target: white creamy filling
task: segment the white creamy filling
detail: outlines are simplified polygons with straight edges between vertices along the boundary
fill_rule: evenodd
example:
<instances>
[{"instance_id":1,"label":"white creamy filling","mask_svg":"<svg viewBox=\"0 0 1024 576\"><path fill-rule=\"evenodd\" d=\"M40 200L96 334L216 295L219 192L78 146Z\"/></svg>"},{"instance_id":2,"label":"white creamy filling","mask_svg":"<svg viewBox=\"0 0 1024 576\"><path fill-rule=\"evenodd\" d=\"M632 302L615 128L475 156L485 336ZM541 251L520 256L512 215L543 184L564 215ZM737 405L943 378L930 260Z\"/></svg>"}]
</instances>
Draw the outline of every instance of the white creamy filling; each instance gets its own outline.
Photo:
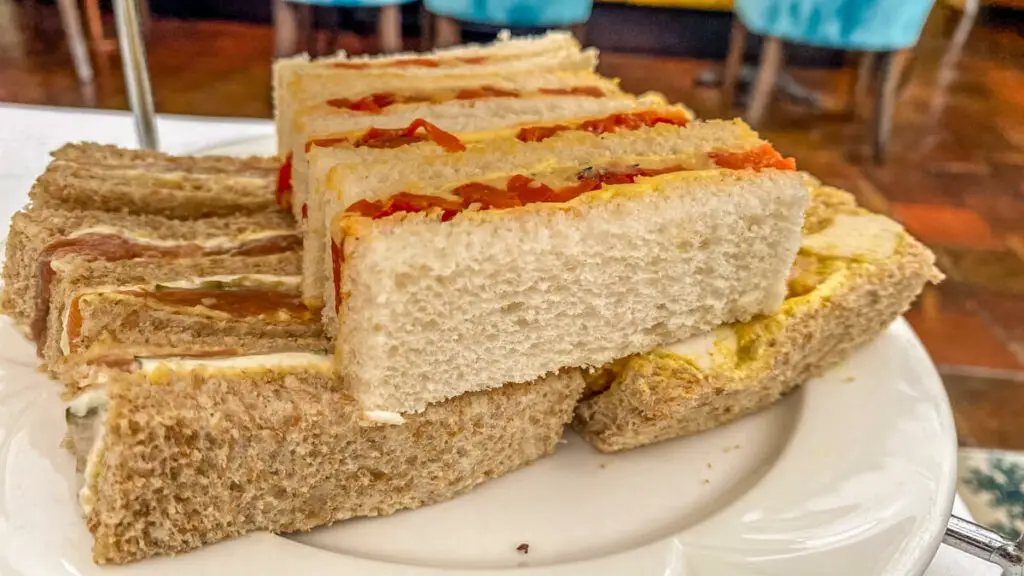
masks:
<instances>
[{"instance_id":1,"label":"white creamy filling","mask_svg":"<svg viewBox=\"0 0 1024 576\"><path fill-rule=\"evenodd\" d=\"M391 425L401 425L405 423L403 416L400 413L380 410L368 410L363 413L364 417L369 421L379 423Z\"/></svg>"},{"instance_id":2,"label":"white creamy filling","mask_svg":"<svg viewBox=\"0 0 1024 576\"><path fill-rule=\"evenodd\" d=\"M214 250L229 250L250 241L286 235L295 235L294 230L267 230L240 235L236 237L216 237L193 240L166 240L147 237L127 229L123 228L105 225L100 225L80 229L70 234L68 238L75 238L90 234L96 234L113 235L130 239L135 243L153 246L172 247L186 244L199 246L205 249Z\"/></svg>"},{"instance_id":3,"label":"white creamy filling","mask_svg":"<svg viewBox=\"0 0 1024 576\"><path fill-rule=\"evenodd\" d=\"M866 261L879 261L892 257L898 247L903 234L902 226L896 222L883 216L874 214L852 215L842 214L837 216L827 228L817 233L808 235L802 240L801 250L807 253L828 257L838 257Z\"/></svg>"},{"instance_id":4,"label":"white creamy filling","mask_svg":"<svg viewBox=\"0 0 1024 576\"><path fill-rule=\"evenodd\" d=\"M83 477L83 484L78 493L79 504L84 514L88 516L95 505L97 497L97 486L102 469L102 465L105 452L105 428L107 395L104 387L87 390L67 403L67 409L76 417L84 417L92 410L97 409L101 412L94 425L97 429L93 443L89 450Z\"/></svg>"},{"instance_id":5,"label":"white creamy filling","mask_svg":"<svg viewBox=\"0 0 1024 576\"><path fill-rule=\"evenodd\" d=\"M198 368L225 369L254 368L284 368L301 367L327 371L333 371L333 356L324 354L301 352L288 352L284 353L275 353L226 357L202 358L175 357L169 358L138 358L143 373L150 373L159 368L164 367L177 370L190 370Z\"/></svg>"},{"instance_id":6,"label":"white creamy filling","mask_svg":"<svg viewBox=\"0 0 1024 576\"><path fill-rule=\"evenodd\" d=\"M302 280L301 276L284 276L261 274L243 274L241 275L222 275L188 278L190 279L158 283L162 286L187 289L200 288L204 282L237 282L239 287L257 287L269 285L288 289L299 290ZM75 297L80 298L95 294L105 293L129 290L153 290L153 285L137 286L103 286L89 289L85 292L80 293ZM64 311L62 321L62 332L60 342L61 351L65 357L70 354L70 343L68 331L68 322L71 306L67 305Z\"/></svg>"},{"instance_id":7,"label":"white creamy filling","mask_svg":"<svg viewBox=\"0 0 1024 576\"><path fill-rule=\"evenodd\" d=\"M730 327L720 327L715 330L692 337L663 348L662 350L684 358L703 371L709 371L716 368L730 368L735 365L738 347L737 335Z\"/></svg>"},{"instance_id":8,"label":"white creamy filling","mask_svg":"<svg viewBox=\"0 0 1024 576\"><path fill-rule=\"evenodd\" d=\"M74 415L78 417L83 417L89 412L94 409L106 407L107 397L105 388L100 387L90 389L80 394L67 403L67 409Z\"/></svg>"},{"instance_id":9,"label":"white creamy filling","mask_svg":"<svg viewBox=\"0 0 1024 576\"><path fill-rule=\"evenodd\" d=\"M182 182L185 178L200 179L217 179L226 184L254 186L266 186L267 178L237 175L228 177L225 173L164 172L154 172L146 169L134 168L104 167L103 171L105 175L144 176L167 182ZM52 163L58 165L79 165L79 163L62 160L57 160Z\"/></svg>"}]
</instances>

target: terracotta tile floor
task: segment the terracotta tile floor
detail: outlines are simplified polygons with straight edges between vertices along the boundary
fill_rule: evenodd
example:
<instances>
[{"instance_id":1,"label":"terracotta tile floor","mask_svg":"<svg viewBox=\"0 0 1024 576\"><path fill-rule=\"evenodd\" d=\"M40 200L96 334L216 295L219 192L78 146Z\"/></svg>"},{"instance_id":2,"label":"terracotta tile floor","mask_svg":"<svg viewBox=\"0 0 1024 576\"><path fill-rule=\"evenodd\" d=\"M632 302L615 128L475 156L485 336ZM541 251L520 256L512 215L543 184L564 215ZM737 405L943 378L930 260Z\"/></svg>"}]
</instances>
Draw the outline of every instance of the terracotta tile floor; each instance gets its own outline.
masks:
<instances>
[{"instance_id":1,"label":"terracotta tile floor","mask_svg":"<svg viewBox=\"0 0 1024 576\"><path fill-rule=\"evenodd\" d=\"M850 189L870 209L892 214L936 250L949 281L925 295L907 316L946 376L963 442L972 445L1024 449L1024 433L1018 423L1024 404L1024 58L1024 17L1009 21L981 17L961 51L949 43L959 15L936 8L918 46L913 73L897 107L890 157L884 167L868 163L870 134L866 122L854 122L846 111L851 71L793 71L798 78L825 94L824 110L810 110L785 102L773 102L763 133L782 151L798 158L800 166L832 184ZM271 113L268 85L272 38L268 27L237 24L156 19L148 44L157 108L164 113L268 117ZM96 55L96 85L84 90L76 84L55 11L42 5L34 18L9 0L0 0L0 4L0 63L0 101L122 109L126 106L116 54ZM600 72L621 78L623 87L635 93L654 89L691 106L702 117L736 114L722 110L718 91L696 86L695 75L720 63L628 54L603 54ZM345 48L359 50L360 41L346 36Z\"/></svg>"}]
</instances>

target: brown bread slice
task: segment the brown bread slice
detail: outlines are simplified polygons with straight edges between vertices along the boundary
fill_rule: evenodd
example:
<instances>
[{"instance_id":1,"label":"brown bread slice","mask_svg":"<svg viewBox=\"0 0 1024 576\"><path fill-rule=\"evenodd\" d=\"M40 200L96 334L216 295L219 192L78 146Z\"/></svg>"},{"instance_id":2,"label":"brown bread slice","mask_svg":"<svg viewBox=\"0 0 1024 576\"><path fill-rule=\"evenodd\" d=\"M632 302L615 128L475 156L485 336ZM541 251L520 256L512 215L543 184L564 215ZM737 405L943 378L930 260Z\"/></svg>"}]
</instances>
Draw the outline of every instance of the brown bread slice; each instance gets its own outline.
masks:
<instances>
[{"instance_id":1,"label":"brown bread slice","mask_svg":"<svg viewBox=\"0 0 1024 576\"><path fill-rule=\"evenodd\" d=\"M553 452L584 384L576 370L531 382L463 395L406 418L402 425L375 424L365 420L359 407L327 369L293 367L285 369L184 370L161 369L112 377L102 424L103 445L93 466L86 466L87 524L95 539L94 558L97 563L126 563L154 555L179 553L256 530L279 532L304 531L357 516L378 516L447 500ZM91 447L75 446L79 454Z\"/></svg>"}]
</instances>

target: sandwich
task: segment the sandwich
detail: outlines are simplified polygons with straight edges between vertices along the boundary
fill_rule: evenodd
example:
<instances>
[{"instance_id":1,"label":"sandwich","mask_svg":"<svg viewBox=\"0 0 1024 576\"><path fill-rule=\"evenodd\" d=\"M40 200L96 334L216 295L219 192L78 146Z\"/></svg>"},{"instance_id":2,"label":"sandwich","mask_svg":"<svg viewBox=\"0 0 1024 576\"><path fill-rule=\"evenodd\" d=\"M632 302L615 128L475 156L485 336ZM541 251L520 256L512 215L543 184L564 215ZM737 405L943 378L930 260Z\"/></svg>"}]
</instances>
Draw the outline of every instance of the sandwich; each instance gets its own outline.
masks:
<instances>
[{"instance_id":1,"label":"sandwich","mask_svg":"<svg viewBox=\"0 0 1024 576\"><path fill-rule=\"evenodd\" d=\"M278 211L262 212L257 214L184 220L174 220L155 215L108 212L94 209L66 210L32 206L13 215L8 236L3 271L4 289L1 302L4 312L28 335L37 342L45 336L53 278L57 269L73 267L74 263L98 260L113 262L141 258L170 260L208 256L263 256L285 253L296 253L301 246L301 240L289 215Z\"/></svg>"},{"instance_id":2,"label":"sandwich","mask_svg":"<svg viewBox=\"0 0 1024 576\"><path fill-rule=\"evenodd\" d=\"M43 359L51 373L59 376L83 363L102 367L108 363L120 364L126 356L159 354L188 355L227 354L322 349L322 327L318 313L303 306L298 288L300 261L295 251L267 256L223 256L171 259L143 258L110 262L99 260L73 262L59 268L53 282L45 337L38 342Z\"/></svg>"},{"instance_id":3,"label":"sandwich","mask_svg":"<svg viewBox=\"0 0 1024 576\"><path fill-rule=\"evenodd\" d=\"M827 186L813 189L799 252L789 277L786 299L779 313L733 324L647 352L625 357L587 375L587 389L575 412L573 427L601 452L616 452L708 430L765 408L812 377L842 361L854 350L879 335L908 308L927 282L938 282L943 277L934 265L934 255L893 221L858 207L850 194Z\"/></svg>"},{"instance_id":4,"label":"sandwich","mask_svg":"<svg viewBox=\"0 0 1024 576\"><path fill-rule=\"evenodd\" d=\"M122 564L155 555L180 553L253 531L298 532L359 516L380 516L451 499L487 480L504 475L554 451L584 385L578 371L567 371L529 383L461 396L406 418L402 426L380 424L364 412L336 377L330 356L312 352L213 358L138 358L132 369L112 374L104 387L86 389L68 403L66 445L76 456L81 474L79 500L94 540L93 557L98 564Z\"/></svg>"},{"instance_id":5,"label":"sandwich","mask_svg":"<svg viewBox=\"0 0 1024 576\"><path fill-rule=\"evenodd\" d=\"M275 194L279 162L274 158L211 156L173 156L159 152L128 150L106 145L80 143L66 145L51 153L53 160L31 188L29 195L33 206L69 210L105 210L135 214L154 214L173 219L188 219L212 216L251 214L276 209Z\"/></svg>"},{"instance_id":6,"label":"sandwich","mask_svg":"<svg viewBox=\"0 0 1024 576\"><path fill-rule=\"evenodd\" d=\"M467 132L497 128L526 122L624 111L637 106L637 99L620 91L616 83L589 72L530 73L513 75L489 76L460 76L432 81L428 84L412 83L392 92L356 93L350 98L334 98L299 110L294 121L294 135L289 153L283 162L279 193L279 204L292 207L295 218L302 222L308 184L306 154L311 147L345 140L351 133L372 128L383 129L403 128L419 118L449 132ZM646 103L663 101L648 96Z\"/></svg>"},{"instance_id":7,"label":"sandwich","mask_svg":"<svg viewBox=\"0 0 1024 576\"><path fill-rule=\"evenodd\" d=\"M297 112L304 107L340 98L357 99L376 93L392 93L406 89L412 84L445 84L452 77L513 75L518 73L585 72L593 71L597 62L596 49L582 49L571 33L555 31L540 36L511 38L504 34L494 43L483 45L466 45L438 50L429 54L406 53L375 57L350 58L344 55L310 61L306 55L277 60L274 65L274 96L278 141L278 154L283 159L293 148L293 123Z\"/></svg>"},{"instance_id":8,"label":"sandwich","mask_svg":"<svg viewBox=\"0 0 1024 576\"><path fill-rule=\"evenodd\" d=\"M571 165L540 173L467 181L416 193L403 192L377 201L360 200L338 215L331 228L335 301L337 305L336 361L341 375L364 409L404 413L420 412L432 403L511 382L526 382L566 367L594 367L704 332L717 326L777 312L785 294L787 276L798 247L808 192L803 178L793 170L761 167L790 164L772 149L767 158L742 152L758 169L713 169L704 150L705 170L687 165L696 155L619 159L621 165L586 166Z\"/></svg>"},{"instance_id":9,"label":"sandwich","mask_svg":"<svg viewBox=\"0 0 1024 576\"><path fill-rule=\"evenodd\" d=\"M453 155L454 161L464 165L463 172L474 176L489 171L535 165L537 156L491 154L487 162L466 161L477 149L487 147L491 139L514 140L521 131L539 129L557 125L576 125L616 115L629 115L686 124L690 113L684 108L666 106L659 96L650 96L642 98L549 97L524 99L491 99L472 106L482 116L466 117L466 103L458 103L433 106L423 110L428 116L413 119L406 125L395 128L372 127L309 142L308 159L316 158L316 167L306 176L299 161L295 160L296 171L293 175L299 190L307 180L310 190L304 198L297 196L294 208L303 224L305 281L303 291L309 306L321 306L325 300L321 290L324 280L326 253L326 224L336 211L324 212L324 201L334 205L332 190L324 190L323 181L330 171L366 173L364 167L373 173L358 183L337 188L348 198L347 187L359 188L358 199L384 196L395 191L384 187L368 189L367 184L398 178L403 184L430 176L418 167L426 159L442 155ZM447 126L472 127L468 132L448 132ZM461 120L439 126L432 121L449 122L455 115L462 115ZM557 116L571 112L585 115L569 118ZM445 177L458 175L447 171L438 175Z\"/></svg>"},{"instance_id":10,"label":"sandwich","mask_svg":"<svg viewBox=\"0 0 1024 576\"><path fill-rule=\"evenodd\" d=\"M308 199L309 222L304 230L303 294L309 306L322 306L329 335L336 332L336 306L334 301L331 251L326 231L334 217L361 200L375 201L402 192L423 194L453 182L471 181L503 174L527 174L561 165L574 172L632 159L650 169L669 156L679 169L700 170L718 167L742 166L745 158L786 167L793 163L783 159L749 127L740 121L692 122L689 111L681 107L657 105L596 118L545 122L474 133L452 134L417 124L413 136L420 141L400 140L401 146L381 150L344 142L310 149L312 191ZM383 131L371 131L353 136L357 142L378 140L383 143L396 134ZM314 226L319 219L324 225Z\"/></svg>"}]
</instances>

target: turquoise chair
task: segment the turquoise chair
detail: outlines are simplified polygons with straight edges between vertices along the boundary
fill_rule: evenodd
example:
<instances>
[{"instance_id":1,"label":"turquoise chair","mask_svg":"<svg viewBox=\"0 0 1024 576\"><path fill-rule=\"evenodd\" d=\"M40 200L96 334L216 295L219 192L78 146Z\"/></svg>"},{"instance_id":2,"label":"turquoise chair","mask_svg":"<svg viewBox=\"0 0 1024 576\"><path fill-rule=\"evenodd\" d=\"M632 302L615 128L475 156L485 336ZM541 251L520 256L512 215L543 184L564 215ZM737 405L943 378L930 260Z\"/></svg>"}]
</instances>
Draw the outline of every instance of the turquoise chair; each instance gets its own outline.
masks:
<instances>
[{"instance_id":1,"label":"turquoise chair","mask_svg":"<svg viewBox=\"0 0 1024 576\"><path fill-rule=\"evenodd\" d=\"M378 37L381 51L387 53L400 51L402 47L402 34L401 5L410 3L416 0L273 0L273 15L275 34L275 57L290 56L297 52L300 36L307 35L311 25L311 10L313 6L340 8L379 8L378 25Z\"/></svg>"},{"instance_id":2,"label":"turquoise chair","mask_svg":"<svg viewBox=\"0 0 1024 576\"><path fill-rule=\"evenodd\" d=\"M854 107L865 98L873 77L877 75L877 104L874 135L875 157L879 162L884 159L892 124L892 118L899 84L932 6L935 0L736 0L734 6L735 15L723 83L725 105L731 107L733 100L748 31L764 37L759 66L746 113L747 121L756 126L761 123L775 86L783 60L783 42L862 52L854 96ZM882 64L876 74L876 62L880 59Z\"/></svg>"},{"instance_id":3,"label":"turquoise chair","mask_svg":"<svg viewBox=\"0 0 1024 576\"><path fill-rule=\"evenodd\" d=\"M581 27L590 17L593 5L593 0L424 0L424 6L428 12L440 17L437 24L437 45L450 45L460 42L459 32L456 22L464 22L498 27L521 28L556 28Z\"/></svg>"}]
</instances>

